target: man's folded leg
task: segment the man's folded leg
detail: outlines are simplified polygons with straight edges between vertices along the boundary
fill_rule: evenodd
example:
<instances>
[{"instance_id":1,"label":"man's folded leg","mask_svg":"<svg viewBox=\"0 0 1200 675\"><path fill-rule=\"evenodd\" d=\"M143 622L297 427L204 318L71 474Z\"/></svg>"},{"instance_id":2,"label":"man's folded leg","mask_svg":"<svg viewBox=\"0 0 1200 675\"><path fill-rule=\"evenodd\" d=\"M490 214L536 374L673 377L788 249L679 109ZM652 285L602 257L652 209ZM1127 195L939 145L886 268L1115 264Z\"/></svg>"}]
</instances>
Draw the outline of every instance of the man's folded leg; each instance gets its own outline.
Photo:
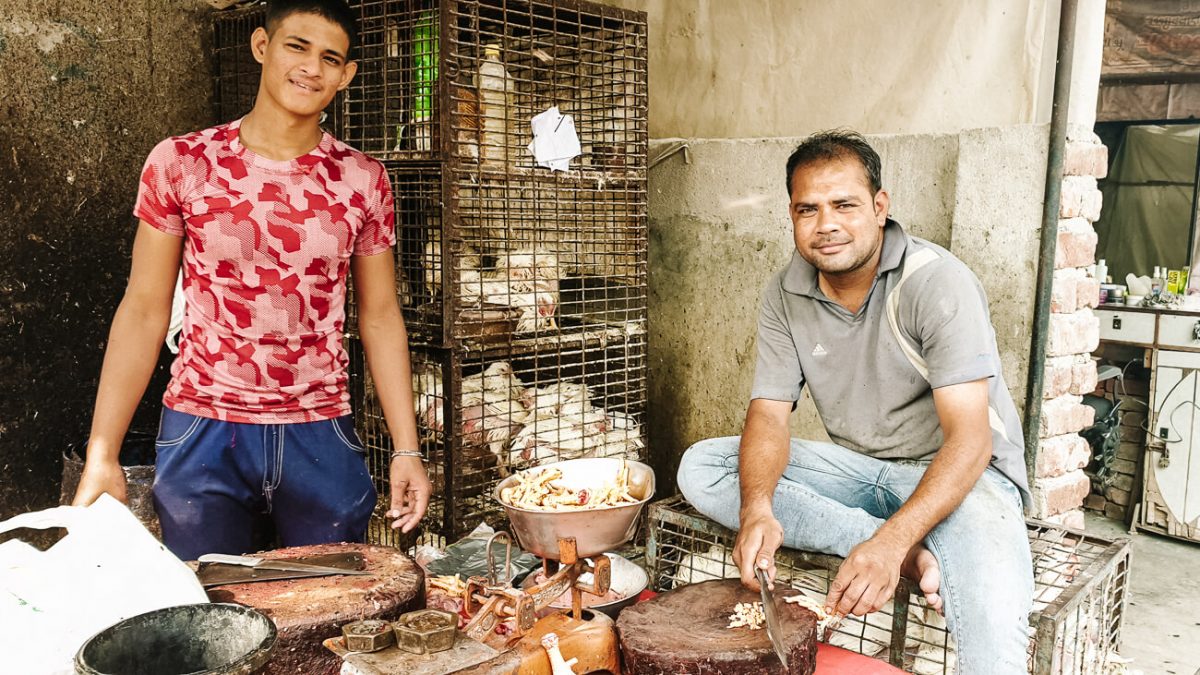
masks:
<instances>
[{"instance_id":1,"label":"man's folded leg","mask_svg":"<svg viewBox=\"0 0 1200 675\"><path fill-rule=\"evenodd\" d=\"M774 494L773 511L784 531L784 545L790 548L844 556L855 546L874 534L884 520L876 481L885 463L832 444L792 439L788 464ZM739 526L740 492L738 468L739 436L704 440L690 447L682 459L677 478L683 496L701 513L735 531Z\"/></svg>"}]
</instances>

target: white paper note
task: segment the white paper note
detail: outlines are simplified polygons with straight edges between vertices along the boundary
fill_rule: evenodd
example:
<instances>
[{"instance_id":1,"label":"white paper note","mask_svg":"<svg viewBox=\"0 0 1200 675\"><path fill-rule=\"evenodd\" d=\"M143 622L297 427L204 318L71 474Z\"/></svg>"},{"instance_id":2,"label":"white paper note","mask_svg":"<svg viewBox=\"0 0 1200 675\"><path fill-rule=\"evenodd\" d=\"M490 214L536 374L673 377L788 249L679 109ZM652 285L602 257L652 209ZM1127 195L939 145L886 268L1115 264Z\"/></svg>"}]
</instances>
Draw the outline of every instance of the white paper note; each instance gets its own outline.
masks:
<instances>
[{"instance_id":1,"label":"white paper note","mask_svg":"<svg viewBox=\"0 0 1200 675\"><path fill-rule=\"evenodd\" d=\"M561 113L556 105L532 118L531 122L534 138L528 147L538 165L552 170L563 171L569 170L569 161L581 154L581 146L572 117Z\"/></svg>"}]
</instances>

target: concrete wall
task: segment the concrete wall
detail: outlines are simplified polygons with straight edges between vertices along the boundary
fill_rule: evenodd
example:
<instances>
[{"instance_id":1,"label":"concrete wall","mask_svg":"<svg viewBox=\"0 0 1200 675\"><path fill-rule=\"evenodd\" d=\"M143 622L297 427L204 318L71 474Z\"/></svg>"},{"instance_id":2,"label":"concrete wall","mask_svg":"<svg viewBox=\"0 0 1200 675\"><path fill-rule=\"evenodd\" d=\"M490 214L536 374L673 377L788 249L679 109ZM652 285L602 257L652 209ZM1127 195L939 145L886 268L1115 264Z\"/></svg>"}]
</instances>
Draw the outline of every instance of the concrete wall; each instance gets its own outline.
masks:
<instances>
[{"instance_id":1,"label":"concrete wall","mask_svg":"<svg viewBox=\"0 0 1200 675\"><path fill-rule=\"evenodd\" d=\"M690 140L690 165L679 152L652 169L650 208L650 438L661 481L669 482L682 450L699 439L740 433L755 362L755 327L760 291L767 278L789 260L793 250L783 167L798 138L760 140ZM892 196L892 214L913 233L947 247L974 269L987 290L1007 381L1020 410L1024 406L1048 128L1028 125L948 134L877 136L870 139L883 158L883 183ZM793 419L793 433L812 438L825 437L808 395Z\"/></svg>"},{"instance_id":2,"label":"concrete wall","mask_svg":"<svg viewBox=\"0 0 1200 675\"><path fill-rule=\"evenodd\" d=\"M0 269L0 505L0 518L57 503L62 449L86 438L107 330L127 277L134 222L130 214L142 163L149 149L165 136L207 125L210 121L206 37L206 6L196 0L155 0L117 4L80 0L61 0L54 3L0 0ZM157 399L164 383L160 373L134 426L154 430L157 420Z\"/></svg>"},{"instance_id":3,"label":"concrete wall","mask_svg":"<svg viewBox=\"0 0 1200 675\"><path fill-rule=\"evenodd\" d=\"M967 129L1049 121L1059 1L959 0L923 0L919 2L756 0L602 0L608 4L646 11L649 18L650 136L719 138L792 137L818 129L847 125L868 133L947 133ZM1104 0L1083 0L1098 5L1102 16Z\"/></svg>"}]
</instances>

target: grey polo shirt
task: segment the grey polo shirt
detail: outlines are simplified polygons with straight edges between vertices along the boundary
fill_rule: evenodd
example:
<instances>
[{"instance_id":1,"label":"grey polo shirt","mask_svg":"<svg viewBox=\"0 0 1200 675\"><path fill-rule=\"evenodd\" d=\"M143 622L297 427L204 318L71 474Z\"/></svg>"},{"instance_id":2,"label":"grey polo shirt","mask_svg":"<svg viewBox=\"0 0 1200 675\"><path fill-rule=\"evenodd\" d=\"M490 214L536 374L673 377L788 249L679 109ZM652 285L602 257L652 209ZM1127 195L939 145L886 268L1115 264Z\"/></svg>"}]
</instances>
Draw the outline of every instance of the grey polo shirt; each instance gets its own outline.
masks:
<instances>
[{"instance_id":1,"label":"grey polo shirt","mask_svg":"<svg viewBox=\"0 0 1200 675\"><path fill-rule=\"evenodd\" d=\"M757 363L751 398L796 402L806 382L831 440L840 445L875 458L930 460L944 443L932 395L935 388L983 379L989 383L989 415L993 444L992 465L1017 485L1027 506L1031 503L1025 468L1023 438L1019 418L1004 380L984 290L969 268L943 248L905 233L898 223L889 219L885 226L880 263L875 281L858 313L852 313L827 297L819 288L816 269L796 253L786 268L772 277L764 292L758 326Z\"/></svg>"}]
</instances>

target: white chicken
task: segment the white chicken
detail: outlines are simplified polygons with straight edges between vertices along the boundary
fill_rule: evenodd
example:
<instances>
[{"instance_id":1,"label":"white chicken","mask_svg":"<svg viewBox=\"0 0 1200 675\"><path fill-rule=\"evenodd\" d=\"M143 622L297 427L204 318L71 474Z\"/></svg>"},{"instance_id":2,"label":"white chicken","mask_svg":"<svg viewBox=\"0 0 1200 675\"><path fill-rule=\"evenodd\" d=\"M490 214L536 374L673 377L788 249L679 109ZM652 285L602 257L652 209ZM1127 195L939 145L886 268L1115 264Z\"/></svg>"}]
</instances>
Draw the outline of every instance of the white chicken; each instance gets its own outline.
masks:
<instances>
[{"instance_id":1,"label":"white chicken","mask_svg":"<svg viewBox=\"0 0 1200 675\"><path fill-rule=\"evenodd\" d=\"M438 369L431 363L414 364L412 373L414 410L419 424L427 430L427 436L442 432L444 427L444 414L443 409L444 395L441 375Z\"/></svg>"},{"instance_id":2,"label":"white chicken","mask_svg":"<svg viewBox=\"0 0 1200 675\"><path fill-rule=\"evenodd\" d=\"M554 253L541 249L524 249L503 253L498 256L495 272L489 275L490 279L504 283L506 287L483 294L484 302L511 306L519 312L517 332L553 331L559 328L555 319L559 303L559 282L561 278L558 256Z\"/></svg>"},{"instance_id":3,"label":"white chicken","mask_svg":"<svg viewBox=\"0 0 1200 675\"><path fill-rule=\"evenodd\" d=\"M623 413L610 413L593 405L589 388L580 383L562 381L540 388L527 390L524 399L529 411L524 426L513 438L508 458L510 464L524 466L536 465L550 461L582 457L638 456L643 446L640 427L632 417Z\"/></svg>"},{"instance_id":4,"label":"white chicken","mask_svg":"<svg viewBox=\"0 0 1200 675\"><path fill-rule=\"evenodd\" d=\"M555 460L583 457L639 457L644 446L641 426L632 415L620 412L609 412L593 405L590 388L579 382L559 381L540 388L525 386L508 362L494 362L481 372L463 378L461 386L461 436L464 448L485 447L505 466L528 467ZM413 368L414 405L420 425L431 434L444 431L444 389L438 369L422 365Z\"/></svg>"},{"instance_id":5,"label":"white chicken","mask_svg":"<svg viewBox=\"0 0 1200 675\"><path fill-rule=\"evenodd\" d=\"M528 414L521 397L526 388L514 373L510 363L500 361L489 365L484 371L462 379L462 434L464 443L470 445L486 444L490 451L503 460L509 441L520 428Z\"/></svg>"},{"instance_id":6,"label":"white chicken","mask_svg":"<svg viewBox=\"0 0 1200 675\"><path fill-rule=\"evenodd\" d=\"M558 256L554 253L540 248L515 250L499 256L496 268L498 278L507 280L519 292L531 292L534 281L544 281L547 289L554 292L558 292L558 283L561 278Z\"/></svg>"},{"instance_id":7,"label":"white chicken","mask_svg":"<svg viewBox=\"0 0 1200 675\"><path fill-rule=\"evenodd\" d=\"M496 269L489 271L480 270L480 256L468 247L468 252L462 256L459 273L458 292L461 306L468 307L490 304L511 307L517 311L518 319L516 331L522 333L558 330L556 316L559 300L557 255L545 251L500 253ZM434 297L440 290L441 279L438 258L441 242L431 241L426 248L426 283Z\"/></svg>"},{"instance_id":8,"label":"white chicken","mask_svg":"<svg viewBox=\"0 0 1200 675\"><path fill-rule=\"evenodd\" d=\"M430 300L437 300L440 296L442 279L443 249L440 236L436 236L426 244L422 264L424 272L424 281ZM465 245L463 252L459 257L460 269L460 285L467 285L472 275L478 278L478 271L481 266L481 257L470 245Z\"/></svg>"}]
</instances>

